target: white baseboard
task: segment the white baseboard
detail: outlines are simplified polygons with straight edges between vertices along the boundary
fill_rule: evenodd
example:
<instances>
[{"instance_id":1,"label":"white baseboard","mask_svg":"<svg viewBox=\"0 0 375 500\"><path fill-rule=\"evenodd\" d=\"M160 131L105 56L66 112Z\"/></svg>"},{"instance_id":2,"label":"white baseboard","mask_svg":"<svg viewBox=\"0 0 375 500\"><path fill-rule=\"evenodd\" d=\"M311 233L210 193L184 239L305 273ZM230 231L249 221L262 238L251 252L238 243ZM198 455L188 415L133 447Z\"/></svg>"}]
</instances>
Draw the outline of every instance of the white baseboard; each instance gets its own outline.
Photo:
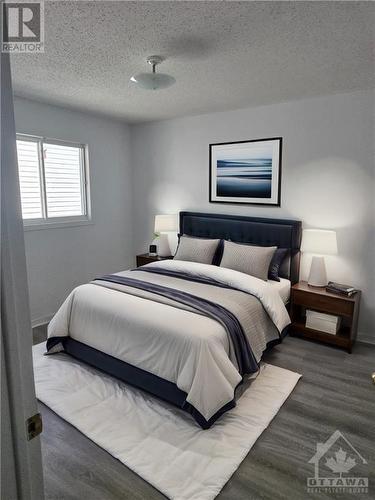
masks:
<instances>
[{"instance_id":1,"label":"white baseboard","mask_svg":"<svg viewBox=\"0 0 375 500\"><path fill-rule=\"evenodd\" d=\"M358 332L357 340L360 342L370 344L375 345L375 335L371 335L368 333L362 332Z\"/></svg>"},{"instance_id":2,"label":"white baseboard","mask_svg":"<svg viewBox=\"0 0 375 500\"><path fill-rule=\"evenodd\" d=\"M32 328L38 327L49 323L54 315L55 314L51 314L51 315L43 317L36 318L31 320L32 326Z\"/></svg>"}]
</instances>

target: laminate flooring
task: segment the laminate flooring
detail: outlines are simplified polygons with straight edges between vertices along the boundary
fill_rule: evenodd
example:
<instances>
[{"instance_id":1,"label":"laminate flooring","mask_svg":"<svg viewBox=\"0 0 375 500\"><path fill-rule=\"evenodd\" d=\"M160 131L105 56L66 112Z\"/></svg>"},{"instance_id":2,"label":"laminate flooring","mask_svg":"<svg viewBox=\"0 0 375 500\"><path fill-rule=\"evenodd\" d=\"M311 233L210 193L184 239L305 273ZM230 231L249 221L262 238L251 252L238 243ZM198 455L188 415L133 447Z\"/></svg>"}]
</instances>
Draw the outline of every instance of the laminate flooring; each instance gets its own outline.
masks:
<instances>
[{"instance_id":1,"label":"laminate flooring","mask_svg":"<svg viewBox=\"0 0 375 500\"><path fill-rule=\"evenodd\" d=\"M266 362L301 373L303 377L277 415L255 444L245 459L217 498L221 500L233 500L284 499L291 500L316 499L375 499L375 387L371 379L371 373L375 371L375 346L361 343L355 344L352 355L336 348L288 336L283 343L273 348L264 358ZM46 500L158 500L166 498L144 480L91 441L44 405L40 403L44 426L41 438L42 446ZM340 430L367 461L365 472L369 479L369 490L368 494L307 493L306 479L313 476L313 465L308 462L315 453L317 443L325 442L335 430ZM43 341L46 336L46 327L34 328L34 344Z\"/></svg>"}]
</instances>

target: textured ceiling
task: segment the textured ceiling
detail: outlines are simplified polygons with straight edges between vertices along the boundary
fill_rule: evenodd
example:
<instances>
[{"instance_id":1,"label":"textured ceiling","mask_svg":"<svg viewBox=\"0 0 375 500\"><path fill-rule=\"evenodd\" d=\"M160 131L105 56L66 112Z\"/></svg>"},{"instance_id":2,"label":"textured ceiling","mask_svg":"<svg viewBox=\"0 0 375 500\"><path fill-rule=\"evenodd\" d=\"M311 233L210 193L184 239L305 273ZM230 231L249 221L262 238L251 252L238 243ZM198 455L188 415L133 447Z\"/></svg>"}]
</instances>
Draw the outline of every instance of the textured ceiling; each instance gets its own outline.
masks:
<instances>
[{"instance_id":1,"label":"textured ceiling","mask_svg":"<svg viewBox=\"0 0 375 500\"><path fill-rule=\"evenodd\" d=\"M46 40L44 54L16 54L11 57L14 89L17 95L65 106L112 116L131 122L136 122L238 108L373 87L375 79L373 45L374 39L375 6L374 2L279 2L153 1L149 2L107 1L46 1L45 16ZM174 76L178 82L171 88L153 92L132 88L128 84L131 74L147 70L144 60L150 54L159 54L168 58L159 69Z\"/></svg>"}]
</instances>

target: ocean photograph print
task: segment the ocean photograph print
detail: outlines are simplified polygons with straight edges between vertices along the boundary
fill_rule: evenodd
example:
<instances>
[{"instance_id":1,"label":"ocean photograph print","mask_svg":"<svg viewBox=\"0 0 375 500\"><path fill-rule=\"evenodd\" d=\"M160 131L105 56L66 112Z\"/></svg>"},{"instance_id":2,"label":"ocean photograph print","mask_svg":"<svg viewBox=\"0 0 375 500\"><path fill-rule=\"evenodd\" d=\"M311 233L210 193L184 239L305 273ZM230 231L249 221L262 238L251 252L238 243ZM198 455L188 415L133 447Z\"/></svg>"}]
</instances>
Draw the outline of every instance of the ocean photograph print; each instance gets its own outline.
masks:
<instances>
[{"instance_id":1,"label":"ocean photograph print","mask_svg":"<svg viewBox=\"0 0 375 500\"><path fill-rule=\"evenodd\" d=\"M210 188L210 202L217 203L257 204L279 206L280 202L282 137L263 139L226 143L210 144L209 148Z\"/></svg>"}]
</instances>

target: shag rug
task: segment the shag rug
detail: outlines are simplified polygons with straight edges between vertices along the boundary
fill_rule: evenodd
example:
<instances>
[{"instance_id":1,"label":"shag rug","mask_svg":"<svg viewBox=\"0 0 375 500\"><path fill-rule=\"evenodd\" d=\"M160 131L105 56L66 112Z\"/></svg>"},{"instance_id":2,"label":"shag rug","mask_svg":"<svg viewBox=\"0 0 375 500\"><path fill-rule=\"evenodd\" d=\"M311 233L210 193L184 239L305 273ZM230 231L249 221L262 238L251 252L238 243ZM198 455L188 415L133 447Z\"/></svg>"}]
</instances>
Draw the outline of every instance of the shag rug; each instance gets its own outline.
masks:
<instances>
[{"instance_id":1,"label":"shag rug","mask_svg":"<svg viewBox=\"0 0 375 500\"><path fill-rule=\"evenodd\" d=\"M144 392L104 374L64 354L45 355L45 342L33 347L35 379L37 397L61 417L74 426L94 442L150 483L169 498L176 500L211 500L215 498L232 475L293 390L301 375L285 369L263 363L257 377L250 381L239 399L235 408L225 414L208 430L202 430L188 414Z\"/></svg>"}]
</instances>

